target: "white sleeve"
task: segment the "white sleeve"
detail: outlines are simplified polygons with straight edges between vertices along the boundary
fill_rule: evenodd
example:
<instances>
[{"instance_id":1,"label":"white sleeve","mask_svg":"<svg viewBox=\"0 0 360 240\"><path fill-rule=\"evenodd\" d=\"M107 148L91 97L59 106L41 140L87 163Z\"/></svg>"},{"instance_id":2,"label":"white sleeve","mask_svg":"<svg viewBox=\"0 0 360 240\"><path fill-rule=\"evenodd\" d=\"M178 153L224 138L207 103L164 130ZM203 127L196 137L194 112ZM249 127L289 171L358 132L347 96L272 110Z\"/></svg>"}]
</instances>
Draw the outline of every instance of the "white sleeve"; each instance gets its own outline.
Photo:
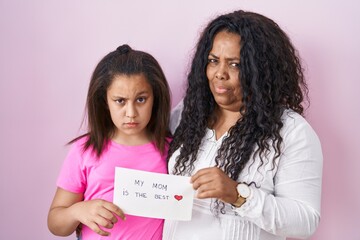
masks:
<instances>
[{"instance_id":1,"label":"white sleeve","mask_svg":"<svg viewBox=\"0 0 360 240\"><path fill-rule=\"evenodd\" d=\"M283 137L283 151L278 163L277 171L274 177L274 188L273 193L269 193L259 188L251 186L252 194L247 200L243 206L234 210L241 216L254 223L266 231L276 235L289 237L302 238L307 238L314 233L319 223L320 217L321 188L322 182L322 163L323 159L320 141L310 125L301 116L288 119L292 123L285 126Z\"/></svg>"},{"instance_id":2,"label":"white sleeve","mask_svg":"<svg viewBox=\"0 0 360 240\"><path fill-rule=\"evenodd\" d=\"M170 130L173 135L175 131L180 122L181 118L181 116L183 108L183 99L180 100L180 101L174 108L171 112L170 121Z\"/></svg>"}]
</instances>

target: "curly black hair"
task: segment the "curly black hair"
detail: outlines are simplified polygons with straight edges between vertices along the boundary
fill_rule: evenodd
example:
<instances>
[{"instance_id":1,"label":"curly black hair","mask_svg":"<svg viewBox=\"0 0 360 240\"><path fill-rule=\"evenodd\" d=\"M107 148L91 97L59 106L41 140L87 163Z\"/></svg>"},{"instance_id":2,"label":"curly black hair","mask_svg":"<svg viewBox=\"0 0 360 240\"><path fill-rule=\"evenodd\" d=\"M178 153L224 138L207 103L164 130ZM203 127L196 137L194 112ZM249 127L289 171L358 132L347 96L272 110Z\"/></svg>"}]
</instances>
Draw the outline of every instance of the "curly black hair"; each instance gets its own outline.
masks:
<instances>
[{"instance_id":1,"label":"curly black hair","mask_svg":"<svg viewBox=\"0 0 360 240\"><path fill-rule=\"evenodd\" d=\"M206 73L208 58L216 34L223 31L240 35L241 41L239 78L242 91L242 105L239 110L241 116L235 125L231 127L218 152L215 161L217 166L224 170L232 179L237 180L241 172L249 161L257 154L260 158L261 164L265 164L266 158L272 149L276 152L272 161L279 157L281 153L282 138L279 132L283 126L281 117L286 109L290 109L302 115L304 110L303 101L308 99L308 92L299 55L285 32L272 20L259 14L242 10L218 16L207 25L203 31L198 42L187 80L187 88L184 100L184 107L179 125L174 134L174 138L169 148L168 161L176 150L180 148L180 155L177 157L173 173L179 175L189 174L193 171L200 144L210 123L214 118L214 111L216 103L210 89Z\"/></svg>"}]
</instances>

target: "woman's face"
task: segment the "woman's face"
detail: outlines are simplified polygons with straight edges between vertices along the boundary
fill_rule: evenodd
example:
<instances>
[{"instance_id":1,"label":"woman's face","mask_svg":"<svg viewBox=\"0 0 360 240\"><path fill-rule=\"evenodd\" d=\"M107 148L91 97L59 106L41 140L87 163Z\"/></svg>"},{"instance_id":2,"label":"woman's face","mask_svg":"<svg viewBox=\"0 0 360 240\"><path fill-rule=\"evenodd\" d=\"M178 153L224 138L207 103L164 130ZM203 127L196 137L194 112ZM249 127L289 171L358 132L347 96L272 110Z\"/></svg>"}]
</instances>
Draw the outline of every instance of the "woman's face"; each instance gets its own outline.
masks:
<instances>
[{"instance_id":1,"label":"woman's face","mask_svg":"<svg viewBox=\"0 0 360 240\"><path fill-rule=\"evenodd\" d=\"M209 82L209 86L216 102L220 108L238 112L240 109L242 96L242 92L239 79L240 49L240 36L236 34L222 31L215 35L212 49L210 51L208 58L208 63L206 69L206 74Z\"/></svg>"}]
</instances>

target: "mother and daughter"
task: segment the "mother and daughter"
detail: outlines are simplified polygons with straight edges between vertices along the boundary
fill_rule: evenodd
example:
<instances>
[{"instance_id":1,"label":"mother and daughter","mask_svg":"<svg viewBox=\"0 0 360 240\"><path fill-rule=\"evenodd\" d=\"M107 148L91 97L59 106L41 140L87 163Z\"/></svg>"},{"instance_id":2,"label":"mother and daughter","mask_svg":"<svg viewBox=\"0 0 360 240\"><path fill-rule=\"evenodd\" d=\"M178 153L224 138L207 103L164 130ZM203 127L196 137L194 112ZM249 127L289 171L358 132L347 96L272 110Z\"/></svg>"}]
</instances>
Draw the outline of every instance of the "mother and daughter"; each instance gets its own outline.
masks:
<instances>
[{"instance_id":1,"label":"mother and daughter","mask_svg":"<svg viewBox=\"0 0 360 240\"><path fill-rule=\"evenodd\" d=\"M307 238L314 233L319 223L322 170L322 155L320 142L315 132L303 117L304 109L303 104L308 92L299 56L289 38L274 21L257 13L242 11L235 11L217 17L210 21L203 31L197 44L187 81L185 96L172 112L170 120L170 90L162 69L154 57L147 53L133 49L127 45L123 45L106 55L95 68L89 86L86 105L88 132L70 142L71 148L63 164L57 183L57 189L48 214L48 226L53 235L68 236L76 231L79 239L127 239L144 240L148 239L261 240L296 238ZM191 221L166 220L128 215L112 202L114 187L115 166L159 173L191 176L191 183L196 192Z\"/></svg>"}]
</instances>

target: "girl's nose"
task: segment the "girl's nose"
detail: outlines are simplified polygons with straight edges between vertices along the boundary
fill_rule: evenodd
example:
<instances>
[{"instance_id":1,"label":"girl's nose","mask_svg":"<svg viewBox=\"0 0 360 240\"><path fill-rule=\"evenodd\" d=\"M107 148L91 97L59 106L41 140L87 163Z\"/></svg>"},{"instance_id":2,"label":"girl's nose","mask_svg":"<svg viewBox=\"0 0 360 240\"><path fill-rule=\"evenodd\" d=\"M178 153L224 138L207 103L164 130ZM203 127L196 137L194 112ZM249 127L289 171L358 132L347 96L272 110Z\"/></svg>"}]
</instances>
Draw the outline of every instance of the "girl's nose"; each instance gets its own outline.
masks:
<instances>
[{"instance_id":1,"label":"girl's nose","mask_svg":"<svg viewBox=\"0 0 360 240\"><path fill-rule=\"evenodd\" d=\"M129 103L126 108L126 117L131 118L135 118L137 116L135 106L133 104Z\"/></svg>"}]
</instances>

